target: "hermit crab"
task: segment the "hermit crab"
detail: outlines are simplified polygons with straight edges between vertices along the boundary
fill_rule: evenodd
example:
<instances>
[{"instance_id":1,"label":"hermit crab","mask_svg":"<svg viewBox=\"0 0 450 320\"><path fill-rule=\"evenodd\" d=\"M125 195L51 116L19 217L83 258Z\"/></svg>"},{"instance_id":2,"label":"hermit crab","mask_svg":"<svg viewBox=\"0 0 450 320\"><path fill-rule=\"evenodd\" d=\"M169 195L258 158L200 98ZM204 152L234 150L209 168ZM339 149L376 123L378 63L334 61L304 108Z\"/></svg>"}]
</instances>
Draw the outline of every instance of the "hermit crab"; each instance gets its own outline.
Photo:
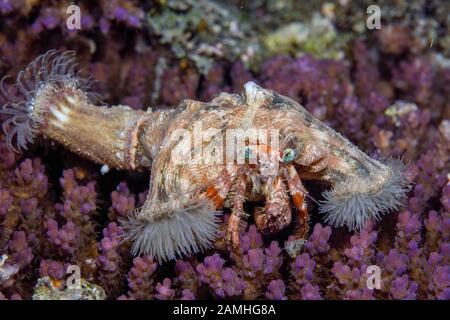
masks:
<instances>
[{"instance_id":1,"label":"hermit crab","mask_svg":"<svg viewBox=\"0 0 450 320\"><path fill-rule=\"evenodd\" d=\"M256 202L265 204L254 209L254 218L257 226L263 234L277 233L295 220L294 235L285 248L293 255L307 238L308 226L307 189L302 185L302 180L317 180L329 185L318 207L326 222L336 226L346 226L352 230L360 230L368 219L379 219L383 214L399 208L409 187L402 163L397 160L378 161L369 157L337 132L316 119L295 101L248 81L242 94L222 93L208 103L185 99L174 109L137 111L123 105L107 107L95 105L88 81L81 78L75 69L75 54L71 52L59 53L53 50L38 57L23 71L19 73L16 83L7 90L1 87L9 102L3 108L2 112L11 116L3 125L9 146L19 152L38 136L58 142L68 149L108 168L128 170L151 169L151 179L148 196L143 206L123 223L127 239L132 240L132 252L149 254L161 261L169 260L181 255L189 255L207 248L218 235L219 215L224 208L232 209L225 236L229 244L236 247L240 244L239 233L241 222L246 216L243 202Z\"/></svg>"}]
</instances>

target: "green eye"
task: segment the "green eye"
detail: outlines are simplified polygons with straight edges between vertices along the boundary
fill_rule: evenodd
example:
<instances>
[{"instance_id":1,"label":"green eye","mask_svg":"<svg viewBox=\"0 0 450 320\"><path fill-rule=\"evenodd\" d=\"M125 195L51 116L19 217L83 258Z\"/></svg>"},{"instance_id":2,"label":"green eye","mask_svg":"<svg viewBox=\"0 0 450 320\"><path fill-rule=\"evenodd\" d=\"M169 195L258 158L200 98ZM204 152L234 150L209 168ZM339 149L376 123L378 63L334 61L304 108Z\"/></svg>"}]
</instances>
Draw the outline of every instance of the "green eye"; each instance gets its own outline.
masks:
<instances>
[{"instance_id":1,"label":"green eye","mask_svg":"<svg viewBox=\"0 0 450 320\"><path fill-rule=\"evenodd\" d=\"M293 161L295 157L295 151L292 149L288 148L284 150L283 153L282 161L286 163L289 162Z\"/></svg>"},{"instance_id":2,"label":"green eye","mask_svg":"<svg viewBox=\"0 0 450 320\"><path fill-rule=\"evenodd\" d=\"M244 148L244 155L245 159L249 160L252 156L252 151L251 153L250 147L246 146Z\"/></svg>"}]
</instances>

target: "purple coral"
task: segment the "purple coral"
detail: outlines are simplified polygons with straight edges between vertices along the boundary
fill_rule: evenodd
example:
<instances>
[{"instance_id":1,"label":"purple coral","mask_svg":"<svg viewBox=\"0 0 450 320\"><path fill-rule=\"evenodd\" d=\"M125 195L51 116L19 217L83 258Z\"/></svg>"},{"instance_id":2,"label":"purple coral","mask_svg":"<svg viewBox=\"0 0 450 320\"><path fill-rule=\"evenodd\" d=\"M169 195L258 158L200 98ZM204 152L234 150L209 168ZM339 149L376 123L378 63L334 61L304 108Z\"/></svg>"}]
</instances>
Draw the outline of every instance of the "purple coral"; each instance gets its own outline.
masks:
<instances>
[{"instance_id":1,"label":"purple coral","mask_svg":"<svg viewBox=\"0 0 450 320\"><path fill-rule=\"evenodd\" d=\"M303 300L322 300L319 287L316 285L317 286L313 286L313 285L309 283L302 287L301 292L301 296Z\"/></svg>"},{"instance_id":2,"label":"purple coral","mask_svg":"<svg viewBox=\"0 0 450 320\"><path fill-rule=\"evenodd\" d=\"M379 263L383 265L386 271L387 272L395 276L399 276L403 274L407 270L408 264L408 258L406 255L399 252L395 249L391 249L387 255L383 255L381 252L377 256Z\"/></svg>"},{"instance_id":3,"label":"purple coral","mask_svg":"<svg viewBox=\"0 0 450 320\"><path fill-rule=\"evenodd\" d=\"M94 182L90 182L85 185L79 185L75 179L73 170L65 170L63 174L65 176L59 180L64 190L65 196L64 202L55 206L60 212L61 216L69 220L78 220L83 223L89 220L89 215L96 211L96 199L95 184Z\"/></svg>"},{"instance_id":4,"label":"purple coral","mask_svg":"<svg viewBox=\"0 0 450 320\"><path fill-rule=\"evenodd\" d=\"M8 247L11 254L13 263L21 268L23 268L30 264L34 257L32 251L30 247L28 247L26 234L22 231L16 231L13 236L13 237L8 243Z\"/></svg>"},{"instance_id":5,"label":"purple coral","mask_svg":"<svg viewBox=\"0 0 450 320\"><path fill-rule=\"evenodd\" d=\"M344 253L349 260L354 264L360 265L363 264L367 264L371 261L375 254L375 251L373 247L377 239L377 232L371 230L371 227L366 227L357 235L352 236L350 239L351 247L344 250Z\"/></svg>"},{"instance_id":6,"label":"purple coral","mask_svg":"<svg viewBox=\"0 0 450 320\"><path fill-rule=\"evenodd\" d=\"M46 223L47 227L47 234L49 241L57 247L57 248L61 248L63 252L70 254L74 254L77 246L78 241L78 237L80 232L76 225L72 221L65 224L60 228L56 220L48 219Z\"/></svg>"},{"instance_id":7,"label":"purple coral","mask_svg":"<svg viewBox=\"0 0 450 320\"><path fill-rule=\"evenodd\" d=\"M291 265L291 273L294 279L296 284L300 285L304 285L313 280L314 276L314 269L317 263L312 259L308 253L304 253L296 257L295 261Z\"/></svg>"},{"instance_id":8,"label":"purple coral","mask_svg":"<svg viewBox=\"0 0 450 320\"><path fill-rule=\"evenodd\" d=\"M374 295L374 291L373 289L363 288L364 289L348 290L347 289L346 294L345 299L350 300L373 300L375 299Z\"/></svg>"},{"instance_id":9,"label":"purple coral","mask_svg":"<svg viewBox=\"0 0 450 320\"><path fill-rule=\"evenodd\" d=\"M223 292L220 288L218 291L214 291L221 297L225 297L226 296L230 297L235 296L240 296L245 289L247 285L238 275L234 269L230 268L225 268L222 273L223 285Z\"/></svg>"},{"instance_id":10,"label":"purple coral","mask_svg":"<svg viewBox=\"0 0 450 320\"><path fill-rule=\"evenodd\" d=\"M266 292L265 295L266 298L272 300L286 300L287 298L285 295L285 285L283 281L279 279L277 280L273 280L270 282Z\"/></svg>"},{"instance_id":11,"label":"purple coral","mask_svg":"<svg viewBox=\"0 0 450 320\"><path fill-rule=\"evenodd\" d=\"M195 296L194 295L191 291L187 289L183 289L182 291L182 295L180 299L181 300L195 300Z\"/></svg>"},{"instance_id":12,"label":"purple coral","mask_svg":"<svg viewBox=\"0 0 450 320\"><path fill-rule=\"evenodd\" d=\"M48 184L48 179L45 173L45 168L42 164L39 158L32 159L34 160L28 159L24 160L15 171L15 182L18 188L20 188L23 190L28 190L34 196L38 196L47 192Z\"/></svg>"},{"instance_id":13,"label":"purple coral","mask_svg":"<svg viewBox=\"0 0 450 320\"><path fill-rule=\"evenodd\" d=\"M398 228L397 239L401 242L405 242L407 243L412 240L419 242L421 240L420 235L420 230L422 226L419 215L406 211L399 214L398 217L397 230Z\"/></svg>"},{"instance_id":14,"label":"purple coral","mask_svg":"<svg viewBox=\"0 0 450 320\"><path fill-rule=\"evenodd\" d=\"M418 284L414 281L410 281L407 275L403 275L402 277L397 277L391 284L390 294L393 299L411 300L416 299L416 292L418 288Z\"/></svg>"},{"instance_id":15,"label":"purple coral","mask_svg":"<svg viewBox=\"0 0 450 320\"><path fill-rule=\"evenodd\" d=\"M177 279L180 285L183 290L187 290L191 293L196 292L198 288L199 284L199 278L191 263L181 260L177 260L175 267L175 271L177 275Z\"/></svg>"},{"instance_id":16,"label":"purple coral","mask_svg":"<svg viewBox=\"0 0 450 320\"><path fill-rule=\"evenodd\" d=\"M127 277L129 290L128 293L129 296L135 299L152 299L154 296L154 281L153 276L155 272L157 267L157 263L153 261L152 257L146 256L141 257L137 257L133 259L133 266L130 270Z\"/></svg>"},{"instance_id":17,"label":"purple coral","mask_svg":"<svg viewBox=\"0 0 450 320\"><path fill-rule=\"evenodd\" d=\"M101 269L114 273L118 271L121 260L120 252L118 252L118 248L122 239L123 231L116 223L112 222L103 230L103 238L99 244L97 244L98 249L101 254L98 258L98 260Z\"/></svg>"},{"instance_id":18,"label":"purple coral","mask_svg":"<svg viewBox=\"0 0 450 320\"><path fill-rule=\"evenodd\" d=\"M133 212L135 208L135 200L136 202L135 196L131 194L127 185L125 182L121 182L117 187L116 190L111 193L111 198L112 206L110 216L111 219L121 218L125 217Z\"/></svg>"},{"instance_id":19,"label":"purple coral","mask_svg":"<svg viewBox=\"0 0 450 320\"><path fill-rule=\"evenodd\" d=\"M173 299L175 294L175 290L171 288L172 281L169 278L165 278L162 283L157 283L156 288L155 298L159 300L168 300Z\"/></svg>"},{"instance_id":20,"label":"purple coral","mask_svg":"<svg viewBox=\"0 0 450 320\"><path fill-rule=\"evenodd\" d=\"M115 222L111 222L103 230L103 237L100 242L96 245L99 255L97 258L96 265L98 269L98 278L104 289L110 294L119 293L123 288L123 283L120 279L120 277L123 272L124 263L120 248L124 231Z\"/></svg>"},{"instance_id":21,"label":"purple coral","mask_svg":"<svg viewBox=\"0 0 450 320\"><path fill-rule=\"evenodd\" d=\"M214 294L222 298L242 295L243 291L246 287L246 283L237 275L236 271L231 268L223 268L225 262L218 254L214 254L205 258L203 263L197 265L197 271L200 275L200 281L208 285Z\"/></svg>"},{"instance_id":22,"label":"purple coral","mask_svg":"<svg viewBox=\"0 0 450 320\"><path fill-rule=\"evenodd\" d=\"M327 253L330 248L330 246L328 242L332 233L331 227L328 226L324 227L318 222L314 227L313 231L307 242L305 246L312 255L322 254Z\"/></svg>"},{"instance_id":23,"label":"purple coral","mask_svg":"<svg viewBox=\"0 0 450 320\"><path fill-rule=\"evenodd\" d=\"M60 280L64 278L66 274L67 268L69 264L58 261L52 260L46 260L42 259L40 263L39 272L40 277L45 277L47 276L55 280Z\"/></svg>"},{"instance_id":24,"label":"purple coral","mask_svg":"<svg viewBox=\"0 0 450 320\"><path fill-rule=\"evenodd\" d=\"M0 190L0 216L5 216L8 211L8 210L11 206L13 202L13 196L7 190L1 189Z\"/></svg>"},{"instance_id":25,"label":"purple coral","mask_svg":"<svg viewBox=\"0 0 450 320\"><path fill-rule=\"evenodd\" d=\"M450 268L449 264L444 266L437 266L434 270L432 276L432 281L429 285L430 289L436 293L436 298L440 300L450 300Z\"/></svg>"},{"instance_id":26,"label":"purple coral","mask_svg":"<svg viewBox=\"0 0 450 320\"><path fill-rule=\"evenodd\" d=\"M134 10L135 12L126 9L125 7L117 6L114 10L113 14L115 19L119 20L118 21L126 23L128 26L133 27L140 27L141 23L141 20L143 16L143 12L142 11L138 9Z\"/></svg>"}]
</instances>

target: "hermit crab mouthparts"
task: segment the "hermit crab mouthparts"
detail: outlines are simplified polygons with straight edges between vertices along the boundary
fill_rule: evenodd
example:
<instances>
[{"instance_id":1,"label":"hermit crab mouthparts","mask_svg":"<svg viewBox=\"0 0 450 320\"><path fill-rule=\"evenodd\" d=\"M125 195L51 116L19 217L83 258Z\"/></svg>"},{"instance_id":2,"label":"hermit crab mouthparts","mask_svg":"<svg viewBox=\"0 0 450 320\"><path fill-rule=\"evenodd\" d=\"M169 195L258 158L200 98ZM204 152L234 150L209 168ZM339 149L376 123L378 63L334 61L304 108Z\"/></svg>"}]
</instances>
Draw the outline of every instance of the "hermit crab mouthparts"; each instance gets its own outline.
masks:
<instances>
[{"instance_id":1,"label":"hermit crab mouthparts","mask_svg":"<svg viewBox=\"0 0 450 320\"><path fill-rule=\"evenodd\" d=\"M73 52L59 53L53 50L40 56L18 75L15 85L6 90L3 83L0 87L8 102L0 112L11 116L3 125L9 147L18 151L27 147L38 136L55 141L70 150L90 160L112 169L135 170L145 168L151 170L149 193L143 206L124 223L126 238L132 241L132 254L150 254L160 261L170 260L183 255L188 255L207 249L218 235L219 214L225 208L230 208L231 212L226 231L226 240L233 248L240 245L241 222L248 215L244 210L244 202L253 199L264 199L265 207L254 211L255 223L261 231L277 232L294 220L296 224L287 251L294 256L307 237L309 215L306 200L308 192L302 183L302 179L322 180L333 187L325 193L319 209L327 222L336 226L346 226L352 230L360 230L368 219L378 219L388 211L398 209L410 187L400 161L389 160L382 163L371 158L338 133L315 118L295 101L250 82L246 83L242 94L221 94L209 102L182 100L178 107L168 110L134 110L127 106L94 106L95 95L89 92L90 81L81 79L75 69L75 57ZM177 155L191 155L198 146L190 144L198 122L205 128L214 129L221 133L233 131L236 135L224 136L233 145L250 138L251 132L267 132L267 137L257 136L251 148L237 147L246 162L242 166L234 157L231 162L208 163L213 157L202 151L199 158L180 163ZM256 155L262 155L268 159L276 159L282 168L260 165L259 173L248 164ZM200 139L201 148L214 150L223 145L223 139ZM264 188L257 187L266 172L269 177ZM291 211L291 199L297 209ZM248 189L249 180L254 185Z\"/></svg>"}]
</instances>

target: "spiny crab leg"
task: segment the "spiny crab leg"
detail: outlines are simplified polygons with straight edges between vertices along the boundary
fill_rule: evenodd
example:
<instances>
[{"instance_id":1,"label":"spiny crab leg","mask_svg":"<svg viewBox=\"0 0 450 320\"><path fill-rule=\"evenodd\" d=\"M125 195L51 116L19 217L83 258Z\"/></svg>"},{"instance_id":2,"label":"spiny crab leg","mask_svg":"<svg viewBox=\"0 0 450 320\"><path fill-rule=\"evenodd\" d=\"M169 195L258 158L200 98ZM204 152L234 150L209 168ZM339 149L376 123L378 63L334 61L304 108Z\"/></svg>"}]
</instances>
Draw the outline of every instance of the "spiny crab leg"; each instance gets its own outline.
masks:
<instances>
[{"instance_id":1,"label":"spiny crab leg","mask_svg":"<svg viewBox=\"0 0 450 320\"><path fill-rule=\"evenodd\" d=\"M281 230L291 222L291 206L286 188L280 176L276 176L270 178L267 184L266 204L264 210L260 208L255 208L254 216L257 227L264 234L271 234Z\"/></svg>"},{"instance_id":2,"label":"spiny crab leg","mask_svg":"<svg viewBox=\"0 0 450 320\"><path fill-rule=\"evenodd\" d=\"M295 207L297 208L299 221L294 235L295 239L294 240L290 240L286 248L286 249L290 255L294 255L299 250L306 240L307 234L309 230L309 225L308 223L309 217L307 209L307 205L305 199L307 195L306 189L301 182L301 180L295 168L292 164L286 164L284 170L284 175L286 179L289 189L291 195L294 202Z\"/></svg>"},{"instance_id":3,"label":"spiny crab leg","mask_svg":"<svg viewBox=\"0 0 450 320\"><path fill-rule=\"evenodd\" d=\"M246 216L243 205L244 205L245 199L246 185L247 183L245 174L240 174L237 179L236 188L236 193L234 196L232 208L231 215L228 222L226 239L229 244L234 248L238 247L240 244L239 234L241 222L242 218Z\"/></svg>"},{"instance_id":4,"label":"spiny crab leg","mask_svg":"<svg viewBox=\"0 0 450 320\"><path fill-rule=\"evenodd\" d=\"M233 176L226 167L221 173L216 181L212 184L208 186L205 192L205 196L211 200L212 200L216 209L222 209L224 202L227 197L233 183L236 178L237 177Z\"/></svg>"}]
</instances>

